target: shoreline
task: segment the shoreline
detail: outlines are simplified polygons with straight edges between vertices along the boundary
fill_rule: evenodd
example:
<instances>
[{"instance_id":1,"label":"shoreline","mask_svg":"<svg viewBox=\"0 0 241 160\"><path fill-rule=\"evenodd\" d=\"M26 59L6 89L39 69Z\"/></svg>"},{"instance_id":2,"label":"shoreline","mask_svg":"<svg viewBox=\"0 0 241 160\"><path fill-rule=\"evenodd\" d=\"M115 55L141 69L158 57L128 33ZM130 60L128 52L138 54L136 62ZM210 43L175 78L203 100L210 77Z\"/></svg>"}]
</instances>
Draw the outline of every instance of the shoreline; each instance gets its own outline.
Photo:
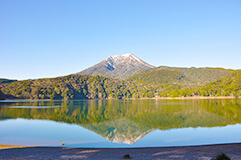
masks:
<instances>
[{"instance_id":1,"label":"shoreline","mask_svg":"<svg viewBox=\"0 0 241 160\"><path fill-rule=\"evenodd\" d=\"M196 96L192 97L161 97L145 98L131 98L115 99L108 98L104 99L69 99L72 100L139 100L148 99L165 100L173 99L180 100L191 100L208 99L241 99L241 96L237 97L233 96ZM61 99L57 100L58 99L53 100L49 99L7 99L3 100L0 100L0 102L3 101L1 102L8 101L68 101L70 100L65 100Z\"/></svg>"},{"instance_id":2,"label":"shoreline","mask_svg":"<svg viewBox=\"0 0 241 160\"><path fill-rule=\"evenodd\" d=\"M196 96L192 97L161 97L147 98L136 98L139 99L182 99L180 100L184 99L182 100L189 99L234 99L238 98L236 99L241 99L241 96L237 97L233 96L208 96L210 97L204 96Z\"/></svg>"},{"instance_id":3,"label":"shoreline","mask_svg":"<svg viewBox=\"0 0 241 160\"><path fill-rule=\"evenodd\" d=\"M17 145L12 145L0 144L0 151L2 149L6 149L19 148L33 147L34 147L36 146L31 146Z\"/></svg>"},{"instance_id":4,"label":"shoreline","mask_svg":"<svg viewBox=\"0 0 241 160\"><path fill-rule=\"evenodd\" d=\"M129 150L134 149L145 149L162 148L176 148L193 147L202 147L213 146L217 146L234 145L241 145L241 142L236 142L238 143L226 143L210 144L193 145L181 146L171 146L155 147L132 147L110 148L106 148L84 147L71 147L55 146L39 146L23 145L12 145L4 144L0 144L0 150L3 149L22 148L50 148L67 149L98 149L102 150L102 149L106 150L111 149L109 150L127 149Z\"/></svg>"},{"instance_id":5,"label":"shoreline","mask_svg":"<svg viewBox=\"0 0 241 160\"><path fill-rule=\"evenodd\" d=\"M0 159L12 159L16 158L23 159L52 159L50 160L57 159L123 159L123 156L129 154L132 159L185 159L205 159L209 160L214 157L218 154L223 152L229 156L234 159L241 159L241 143L227 143L225 144L220 144L187 146L165 147L154 147L132 148L78 148L56 147L42 147L26 146L4 145L0 145L0 147L3 146L16 147L14 148L5 148L0 149Z\"/></svg>"}]
</instances>

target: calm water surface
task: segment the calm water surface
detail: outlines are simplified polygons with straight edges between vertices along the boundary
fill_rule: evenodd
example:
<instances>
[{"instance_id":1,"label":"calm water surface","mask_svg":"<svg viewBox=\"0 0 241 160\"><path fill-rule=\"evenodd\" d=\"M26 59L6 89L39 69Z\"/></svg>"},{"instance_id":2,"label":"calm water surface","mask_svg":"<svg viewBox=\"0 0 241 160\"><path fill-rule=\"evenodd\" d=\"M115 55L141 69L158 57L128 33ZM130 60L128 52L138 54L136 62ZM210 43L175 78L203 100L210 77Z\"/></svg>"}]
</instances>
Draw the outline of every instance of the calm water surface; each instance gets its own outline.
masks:
<instances>
[{"instance_id":1,"label":"calm water surface","mask_svg":"<svg viewBox=\"0 0 241 160\"><path fill-rule=\"evenodd\" d=\"M0 101L0 144L23 145L46 146L61 146L63 141L66 147L148 147L171 146L197 145L206 144L231 143L241 142L241 100L233 99L229 100L225 99L217 100L89 100L67 101Z\"/></svg>"}]
</instances>

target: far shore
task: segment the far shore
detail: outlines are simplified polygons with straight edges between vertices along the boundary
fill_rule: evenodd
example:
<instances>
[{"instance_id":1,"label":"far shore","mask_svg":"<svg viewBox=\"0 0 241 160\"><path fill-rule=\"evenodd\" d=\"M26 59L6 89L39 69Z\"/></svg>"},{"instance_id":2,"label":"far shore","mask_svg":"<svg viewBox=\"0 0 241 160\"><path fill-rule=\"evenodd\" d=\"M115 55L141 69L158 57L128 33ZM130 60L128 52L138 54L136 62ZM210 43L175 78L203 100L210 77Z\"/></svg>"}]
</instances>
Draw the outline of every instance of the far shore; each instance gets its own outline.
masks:
<instances>
[{"instance_id":1,"label":"far shore","mask_svg":"<svg viewBox=\"0 0 241 160\"><path fill-rule=\"evenodd\" d=\"M160 97L146 98L138 98L141 99L236 99L236 98L240 99L241 97L241 96L237 97L233 96L195 96L191 97Z\"/></svg>"},{"instance_id":2,"label":"far shore","mask_svg":"<svg viewBox=\"0 0 241 160\"><path fill-rule=\"evenodd\" d=\"M145 98L122 98L125 100L136 100L140 99L138 100L148 99L165 100L172 99L181 100L198 99L241 99L241 96L237 97L233 96L194 96L192 97L161 97ZM15 101L19 101L17 100L25 101L23 100L30 101L66 101L62 99L57 100L56 98L56 100L46 99L6 99L4 100L0 100L3 101L9 101L7 100L12 101L10 100ZM107 98L105 99L69 99L72 100L117 100L119 99Z\"/></svg>"},{"instance_id":3,"label":"far shore","mask_svg":"<svg viewBox=\"0 0 241 160\"><path fill-rule=\"evenodd\" d=\"M53 147L36 147L26 146L4 145L0 145L0 160L9 159L52 159L50 160L59 159L105 159L123 159L125 155L129 155L131 159L145 160L152 159L160 159L164 160L171 159L183 159L187 160L200 159L209 160L216 156L217 154L224 153L230 157L235 160L237 159L241 159L241 143L232 143L228 144L222 144L208 145L192 146L170 147L158 147L136 148L75 148Z\"/></svg>"},{"instance_id":4,"label":"far shore","mask_svg":"<svg viewBox=\"0 0 241 160\"><path fill-rule=\"evenodd\" d=\"M29 146L15 145L10 145L0 144L0 149L6 149L17 148L21 148L32 147L34 146Z\"/></svg>"}]
</instances>

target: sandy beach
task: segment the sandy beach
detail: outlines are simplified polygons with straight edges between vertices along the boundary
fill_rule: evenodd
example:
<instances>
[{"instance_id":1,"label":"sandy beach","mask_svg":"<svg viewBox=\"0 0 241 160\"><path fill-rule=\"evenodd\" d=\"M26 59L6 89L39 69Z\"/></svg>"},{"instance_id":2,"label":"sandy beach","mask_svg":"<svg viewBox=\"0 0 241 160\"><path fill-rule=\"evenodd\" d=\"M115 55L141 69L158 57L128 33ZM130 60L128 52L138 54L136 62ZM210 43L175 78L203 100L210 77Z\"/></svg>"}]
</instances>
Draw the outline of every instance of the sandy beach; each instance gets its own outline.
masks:
<instances>
[{"instance_id":1,"label":"sandy beach","mask_svg":"<svg viewBox=\"0 0 241 160\"><path fill-rule=\"evenodd\" d=\"M171 160L181 159L190 160L209 160L219 153L224 153L231 157L234 160L241 160L241 143L237 143L233 144L229 144L209 145L198 146L176 147L166 147L144 148L130 148L132 149L124 148L78 148L69 148L47 147L32 147L16 146L0 145L0 160L11 159L25 160L36 159L46 160L65 159L88 159L92 160L101 159L107 159L111 160L116 159L123 159L123 156L129 154L131 159L142 160L154 159Z\"/></svg>"}]
</instances>

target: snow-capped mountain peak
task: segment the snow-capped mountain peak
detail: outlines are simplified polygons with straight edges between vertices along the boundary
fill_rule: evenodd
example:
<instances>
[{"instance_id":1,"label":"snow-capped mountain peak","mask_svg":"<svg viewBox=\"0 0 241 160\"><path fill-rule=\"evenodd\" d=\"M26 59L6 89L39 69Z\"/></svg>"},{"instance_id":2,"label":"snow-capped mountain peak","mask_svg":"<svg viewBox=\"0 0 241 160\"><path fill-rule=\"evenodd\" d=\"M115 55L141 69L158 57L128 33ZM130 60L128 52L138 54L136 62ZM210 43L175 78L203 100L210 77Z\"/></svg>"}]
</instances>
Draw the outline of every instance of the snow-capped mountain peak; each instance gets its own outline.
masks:
<instances>
[{"instance_id":1,"label":"snow-capped mountain peak","mask_svg":"<svg viewBox=\"0 0 241 160\"><path fill-rule=\"evenodd\" d=\"M111 56L110 56L103 61L79 73L79 74L96 75L96 74L108 77L125 79L126 78L130 77L138 71L144 69L152 68L155 67L145 62L131 53L129 53L127 54Z\"/></svg>"},{"instance_id":2,"label":"snow-capped mountain peak","mask_svg":"<svg viewBox=\"0 0 241 160\"><path fill-rule=\"evenodd\" d=\"M114 69L115 67L115 66L120 64L123 63L136 65L134 64L139 63L148 67L152 68L154 67L150 65L134 55L135 54L130 53L130 54L117 55L108 57L106 60L107 63L111 65L113 65Z\"/></svg>"}]
</instances>

